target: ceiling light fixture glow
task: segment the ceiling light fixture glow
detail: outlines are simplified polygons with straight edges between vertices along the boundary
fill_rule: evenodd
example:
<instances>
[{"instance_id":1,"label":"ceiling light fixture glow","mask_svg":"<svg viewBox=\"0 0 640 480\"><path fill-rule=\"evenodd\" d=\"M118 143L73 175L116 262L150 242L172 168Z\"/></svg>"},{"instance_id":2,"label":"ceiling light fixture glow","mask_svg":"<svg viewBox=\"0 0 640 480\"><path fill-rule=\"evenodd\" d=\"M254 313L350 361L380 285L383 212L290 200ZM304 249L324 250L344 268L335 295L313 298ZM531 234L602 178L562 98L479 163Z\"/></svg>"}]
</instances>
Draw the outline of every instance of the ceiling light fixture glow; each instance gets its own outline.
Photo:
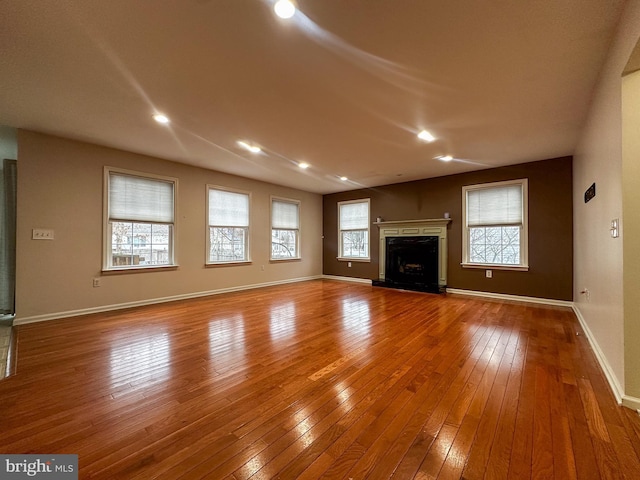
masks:
<instances>
[{"instance_id":1,"label":"ceiling light fixture glow","mask_svg":"<svg viewBox=\"0 0 640 480\"><path fill-rule=\"evenodd\" d=\"M423 130L418 133L418 138L424 141L429 142L433 142L436 138L429 132L425 130Z\"/></svg>"},{"instance_id":2,"label":"ceiling light fixture glow","mask_svg":"<svg viewBox=\"0 0 640 480\"><path fill-rule=\"evenodd\" d=\"M274 6L274 11L280 18L287 19L291 18L295 14L296 10L294 3L290 0L278 0Z\"/></svg>"},{"instance_id":3,"label":"ceiling light fixture glow","mask_svg":"<svg viewBox=\"0 0 640 480\"><path fill-rule=\"evenodd\" d=\"M342 177L339 177L341 181L346 181L349 179L345 176L340 176Z\"/></svg>"},{"instance_id":4,"label":"ceiling light fixture glow","mask_svg":"<svg viewBox=\"0 0 640 480\"><path fill-rule=\"evenodd\" d=\"M161 124L165 124L165 125L170 123L170 121L168 117L162 114L158 113L157 113L152 116L152 117L156 122Z\"/></svg>"},{"instance_id":5,"label":"ceiling light fixture glow","mask_svg":"<svg viewBox=\"0 0 640 480\"><path fill-rule=\"evenodd\" d=\"M437 157L435 157L442 161L447 162L448 162L454 159L453 158L451 155L446 155Z\"/></svg>"},{"instance_id":6,"label":"ceiling light fixture glow","mask_svg":"<svg viewBox=\"0 0 640 480\"><path fill-rule=\"evenodd\" d=\"M250 144L244 141L237 141L238 145L254 154L260 153L262 150L258 147Z\"/></svg>"},{"instance_id":7,"label":"ceiling light fixture glow","mask_svg":"<svg viewBox=\"0 0 640 480\"><path fill-rule=\"evenodd\" d=\"M305 162L302 162L298 164L298 167L304 170L305 169L309 168L310 165L309 164Z\"/></svg>"}]
</instances>

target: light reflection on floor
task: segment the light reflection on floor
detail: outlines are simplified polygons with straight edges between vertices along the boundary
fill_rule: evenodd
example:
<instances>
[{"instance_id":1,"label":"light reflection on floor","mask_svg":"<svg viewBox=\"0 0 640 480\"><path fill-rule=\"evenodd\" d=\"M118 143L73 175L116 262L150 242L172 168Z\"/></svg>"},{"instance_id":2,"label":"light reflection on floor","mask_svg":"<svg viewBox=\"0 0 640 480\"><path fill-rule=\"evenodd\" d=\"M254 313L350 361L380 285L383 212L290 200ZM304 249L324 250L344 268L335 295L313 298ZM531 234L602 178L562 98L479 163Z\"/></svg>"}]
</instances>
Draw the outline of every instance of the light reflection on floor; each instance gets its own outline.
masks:
<instances>
[{"instance_id":1,"label":"light reflection on floor","mask_svg":"<svg viewBox=\"0 0 640 480\"><path fill-rule=\"evenodd\" d=\"M336 398L338 399L340 403L337 407L345 414L352 410L354 406L351 398L351 394L348 387L345 387L342 382L341 382L333 386L333 389L336 394Z\"/></svg>"},{"instance_id":2,"label":"light reflection on floor","mask_svg":"<svg viewBox=\"0 0 640 480\"><path fill-rule=\"evenodd\" d=\"M270 308L270 333L272 341L281 340L293 336L296 332L296 310L294 302L287 302L287 303L275 305Z\"/></svg>"},{"instance_id":3,"label":"light reflection on floor","mask_svg":"<svg viewBox=\"0 0 640 480\"><path fill-rule=\"evenodd\" d=\"M369 303L365 300L354 298L347 298L342 301L342 319L343 325L347 330L367 336L370 334L370 316Z\"/></svg>"},{"instance_id":4,"label":"light reflection on floor","mask_svg":"<svg viewBox=\"0 0 640 480\"><path fill-rule=\"evenodd\" d=\"M129 337L112 345L110 351L110 368L111 386L116 387L128 383L147 387L154 384L165 381L171 376L171 343L169 335L164 331L160 331L155 334L145 330L134 337Z\"/></svg>"},{"instance_id":5,"label":"light reflection on floor","mask_svg":"<svg viewBox=\"0 0 640 480\"><path fill-rule=\"evenodd\" d=\"M246 358L245 325L244 317L240 314L236 314L228 317L215 319L209 322L209 349L210 359L212 364L216 370L221 371L227 369L232 365L236 368L246 364Z\"/></svg>"},{"instance_id":6,"label":"light reflection on floor","mask_svg":"<svg viewBox=\"0 0 640 480\"><path fill-rule=\"evenodd\" d=\"M311 413L305 408L304 408L298 412L294 415L294 421L297 422L294 428L297 434L302 441L301 445L304 449L309 445L315 440L315 436L311 430L314 425L310 417Z\"/></svg>"}]
</instances>

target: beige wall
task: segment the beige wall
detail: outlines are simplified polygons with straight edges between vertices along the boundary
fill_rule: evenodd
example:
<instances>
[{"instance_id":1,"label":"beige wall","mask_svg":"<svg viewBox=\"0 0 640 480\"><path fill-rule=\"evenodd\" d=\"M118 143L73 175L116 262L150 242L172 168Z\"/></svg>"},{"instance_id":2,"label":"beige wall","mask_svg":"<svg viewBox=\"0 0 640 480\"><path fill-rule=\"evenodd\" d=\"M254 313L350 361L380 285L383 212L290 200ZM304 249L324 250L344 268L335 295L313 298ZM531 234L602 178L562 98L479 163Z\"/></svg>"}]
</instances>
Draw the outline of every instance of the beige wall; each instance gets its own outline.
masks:
<instances>
[{"instance_id":1,"label":"beige wall","mask_svg":"<svg viewBox=\"0 0 640 480\"><path fill-rule=\"evenodd\" d=\"M66 312L76 313L126 304L240 287L289 281L321 275L322 255L321 233L322 199L319 195L154 158L26 131L19 131L17 270L17 323L60 316ZM176 259L180 266L177 270L101 275L102 255L103 169L105 165L178 178ZM252 265L205 268L205 211L206 183L241 189L252 192L250 241ZM270 263L270 195L301 200L301 261ZM30 240L33 228L46 228L55 230L55 241ZM102 287L94 288L91 281L100 276Z\"/></svg>"},{"instance_id":2,"label":"beige wall","mask_svg":"<svg viewBox=\"0 0 640 480\"><path fill-rule=\"evenodd\" d=\"M625 398L625 375L628 371L625 361L624 349L640 351L640 337L625 338L623 300L623 241L628 242L626 231L627 218L623 218L622 189L622 167L621 74L640 33L640 2L628 2L595 91L588 118L574 156L574 280L576 311L586 327L596 351L617 396L628 404L635 406L634 399ZM610 236L610 221L616 217L622 220L622 237L615 239ZM584 192L594 181L596 185L596 197L585 205L583 198ZM584 288L589 290L589 296L580 293Z\"/></svg>"},{"instance_id":3,"label":"beige wall","mask_svg":"<svg viewBox=\"0 0 640 480\"><path fill-rule=\"evenodd\" d=\"M624 226L624 324L625 350L625 391L627 395L640 399L640 294L640 255L637 250L640 242L640 182L640 71L624 76L622 89L623 129L622 169Z\"/></svg>"}]
</instances>

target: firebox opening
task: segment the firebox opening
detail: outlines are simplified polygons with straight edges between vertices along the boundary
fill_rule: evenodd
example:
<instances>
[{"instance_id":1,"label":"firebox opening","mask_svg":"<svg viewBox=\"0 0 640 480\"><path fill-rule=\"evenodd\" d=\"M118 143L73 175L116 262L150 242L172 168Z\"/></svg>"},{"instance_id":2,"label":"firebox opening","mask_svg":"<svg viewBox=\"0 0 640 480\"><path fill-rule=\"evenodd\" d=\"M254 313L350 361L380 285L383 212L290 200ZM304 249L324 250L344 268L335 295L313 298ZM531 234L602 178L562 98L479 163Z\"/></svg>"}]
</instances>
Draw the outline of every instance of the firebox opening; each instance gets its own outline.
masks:
<instances>
[{"instance_id":1,"label":"firebox opening","mask_svg":"<svg viewBox=\"0 0 640 480\"><path fill-rule=\"evenodd\" d=\"M441 293L441 288L438 283L439 243L439 236L404 236L400 237L386 237L385 270L385 278L374 282L374 285L436 293Z\"/></svg>"}]
</instances>

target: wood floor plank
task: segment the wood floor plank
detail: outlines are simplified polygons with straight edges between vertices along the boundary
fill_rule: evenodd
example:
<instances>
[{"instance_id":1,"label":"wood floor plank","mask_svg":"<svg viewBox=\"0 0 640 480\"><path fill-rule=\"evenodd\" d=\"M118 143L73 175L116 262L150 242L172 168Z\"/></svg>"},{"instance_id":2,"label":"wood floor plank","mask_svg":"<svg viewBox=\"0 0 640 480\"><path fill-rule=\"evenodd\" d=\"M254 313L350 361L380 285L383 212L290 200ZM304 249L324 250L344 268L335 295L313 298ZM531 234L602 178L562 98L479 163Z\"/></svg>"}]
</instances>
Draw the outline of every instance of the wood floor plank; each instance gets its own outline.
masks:
<instances>
[{"instance_id":1,"label":"wood floor plank","mask_svg":"<svg viewBox=\"0 0 640 480\"><path fill-rule=\"evenodd\" d=\"M620 478L619 472L621 471L618 460L613 449L611 438L591 384L587 379L579 379L578 381L580 394L585 412L588 426L594 448L596 462L602 478L609 479Z\"/></svg>"},{"instance_id":2,"label":"wood floor plank","mask_svg":"<svg viewBox=\"0 0 640 480\"><path fill-rule=\"evenodd\" d=\"M587 425L587 421L577 385L565 384L563 388L567 404L568 417L575 462L576 471L578 478L589 478L589 475L600 478L599 470L595 458L594 448L592 438Z\"/></svg>"},{"instance_id":3,"label":"wood floor plank","mask_svg":"<svg viewBox=\"0 0 640 480\"><path fill-rule=\"evenodd\" d=\"M548 478L550 479L554 477L554 461L551 428L551 415L548 371L541 366L537 366L535 372L534 414L533 427L532 460L532 469L531 474L532 478Z\"/></svg>"},{"instance_id":4,"label":"wood floor plank","mask_svg":"<svg viewBox=\"0 0 640 480\"><path fill-rule=\"evenodd\" d=\"M86 479L288 479L519 479L533 478L582 479L635 479L640 467L640 416L617 405L573 312L565 308L528 305L504 301L400 291L324 279L20 326L15 329L18 352L15 374L0 381L0 398L6 413L0 424L0 453L78 453L81 478Z\"/></svg>"},{"instance_id":5,"label":"wood floor plank","mask_svg":"<svg viewBox=\"0 0 640 480\"><path fill-rule=\"evenodd\" d=\"M506 389L504 385L494 383L493 387L489 396L487 407L487 412L482 414L479 419L478 429L475 435L475 439L469 451L468 457L464 466L464 470L463 475L466 480L483 479L487 470L487 465L491 448L493 444L500 412Z\"/></svg>"},{"instance_id":6,"label":"wood floor plank","mask_svg":"<svg viewBox=\"0 0 640 480\"><path fill-rule=\"evenodd\" d=\"M509 373L504 397L499 414L498 426L491 446L484 477L488 479L495 480L507 478L510 462L516 419L517 410L521 388L522 371L524 367L527 345L527 338L519 338Z\"/></svg>"}]
</instances>

